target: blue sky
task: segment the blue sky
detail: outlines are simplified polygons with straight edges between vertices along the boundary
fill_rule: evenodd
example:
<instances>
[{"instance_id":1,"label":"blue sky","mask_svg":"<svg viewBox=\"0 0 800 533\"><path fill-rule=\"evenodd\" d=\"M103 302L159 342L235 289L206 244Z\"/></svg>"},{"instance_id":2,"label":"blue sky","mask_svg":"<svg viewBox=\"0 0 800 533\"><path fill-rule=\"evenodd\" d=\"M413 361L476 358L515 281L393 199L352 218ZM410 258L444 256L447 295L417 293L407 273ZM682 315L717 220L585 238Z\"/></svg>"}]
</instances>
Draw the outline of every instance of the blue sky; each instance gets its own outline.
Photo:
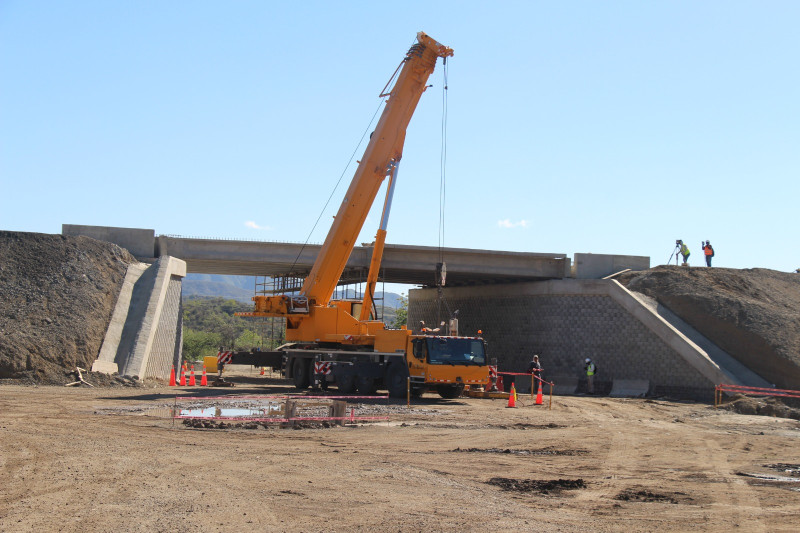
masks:
<instances>
[{"instance_id":1,"label":"blue sky","mask_svg":"<svg viewBox=\"0 0 800 533\"><path fill-rule=\"evenodd\" d=\"M310 240L322 242L355 167L345 168L379 103L378 94L421 29L455 50L448 72L445 246L572 254L579 252L648 255L652 265L665 263L679 237L693 249L691 264L702 264L700 240L710 239L717 250L715 265L739 268L764 267L787 271L800 267L795 230L800 177L799 2L434 2L382 2L26 1L2 0L0 12L0 229L60 233L62 223L152 228L163 234L305 242L341 174L345 176ZM387 239L391 244L438 245L443 71L439 65L409 127ZM379 221L380 198L360 238L371 242Z\"/></svg>"}]
</instances>

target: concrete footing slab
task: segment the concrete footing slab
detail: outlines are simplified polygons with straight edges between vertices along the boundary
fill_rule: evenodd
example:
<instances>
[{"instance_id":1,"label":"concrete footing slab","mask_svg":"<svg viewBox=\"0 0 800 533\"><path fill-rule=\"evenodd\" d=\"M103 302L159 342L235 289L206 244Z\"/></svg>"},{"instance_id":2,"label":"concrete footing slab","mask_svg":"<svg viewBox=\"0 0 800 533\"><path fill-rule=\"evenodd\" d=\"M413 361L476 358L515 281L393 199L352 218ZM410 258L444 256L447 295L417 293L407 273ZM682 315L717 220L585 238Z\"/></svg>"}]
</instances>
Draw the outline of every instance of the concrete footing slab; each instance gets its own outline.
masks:
<instances>
[{"instance_id":1,"label":"concrete footing slab","mask_svg":"<svg viewBox=\"0 0 800 533\"><path fill-rule=\"evenodd\" d=\"M554 395L574 395L577 391L579 379L572 377L553 377L552 379L554 384L553 391Z\"/></svg>"},{"instance_id":2,"label":"concrete footing slab","mask_svg":"<svg viewBox=\"0 0 800 533\"><path fill-rule=\"evenodd\" d=\"M646 396L650 389L650 380L645 380L618 379L613 381L612 389L608 396L615 397L623 397L638 398Z\"/></svg>"}]
</instances>

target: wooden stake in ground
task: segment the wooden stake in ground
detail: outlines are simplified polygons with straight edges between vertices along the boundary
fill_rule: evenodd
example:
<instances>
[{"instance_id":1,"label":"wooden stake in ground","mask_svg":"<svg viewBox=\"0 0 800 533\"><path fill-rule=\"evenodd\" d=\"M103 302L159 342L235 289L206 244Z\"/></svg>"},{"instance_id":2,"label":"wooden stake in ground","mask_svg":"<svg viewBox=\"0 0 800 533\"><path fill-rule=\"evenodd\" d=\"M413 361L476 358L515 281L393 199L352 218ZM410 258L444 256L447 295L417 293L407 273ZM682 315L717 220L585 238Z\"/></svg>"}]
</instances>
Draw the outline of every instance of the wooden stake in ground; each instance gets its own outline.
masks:
<instances>
[{"instance_id":1,"label":"wooden stake in ground","mask_svg":"<svg viewBox=\"0 0 800 533\"><path fill-rule=\"evenodd\" d=\"M94 387L93 385L87 382L83 379L82 372L87 372L86 370L76 366L76 371L72 372L72 374L76 374L78 381L66 384L65 386L79 386L80 384L84 384L89 386Z\"/></svg>"}]
</instances>

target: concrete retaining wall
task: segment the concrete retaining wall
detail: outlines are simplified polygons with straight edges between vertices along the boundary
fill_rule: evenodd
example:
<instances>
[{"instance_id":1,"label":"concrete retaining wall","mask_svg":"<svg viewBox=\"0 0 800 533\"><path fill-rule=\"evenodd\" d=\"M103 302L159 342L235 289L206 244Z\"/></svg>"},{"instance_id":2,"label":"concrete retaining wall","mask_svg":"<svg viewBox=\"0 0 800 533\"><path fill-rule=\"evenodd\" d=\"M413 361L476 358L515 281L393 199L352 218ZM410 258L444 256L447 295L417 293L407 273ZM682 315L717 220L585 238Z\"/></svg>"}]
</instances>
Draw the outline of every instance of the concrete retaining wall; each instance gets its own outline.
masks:
<instances>
[{"instance_id":1,"label":"concrete retaining wall","mask_svg":"<svg viewBox=\"0 0 800 533\"><path fill-rule=\"evenodd\" d=\"M627 269L637 271L650 269L650 258L646 256L614 255L604 254L576 253L574 256L574 277L578 279L599 279L621 271Z\"/></svg>"},{"instance_id":2,"label":"concrete retaining wall","mask_svg":"<svg viewBox=\"0 0 800 533\"><path fill-rule=\"evenodd\" d=\"M450 312L459 309L460 335L474 335L480 329L488 343L490 357L497 358L501 371L524 372L533 353L539 354L545 369L545 378L556 380L580 379L579 390L583 387L583 361L589 356L600 366L595 388L602 392L610 392L614 380L645 380L650 382L649 394L708 400L713 397L713 387L717 382L741 382L709 358L707 354L613 280L553 280L488 287L449 288L444 290L445 302L439 306L436 289L418 289L409 291L409 327L416 327L420 319L430 324L446 318ZM524 378L520 385L529 386Z\"/></svg>"},{"instance_id":3,"label":"concrete retaining wall","mask_svg":"<svg viewBox=\"0 0 800 533\"><path fill-rule=\"evenodd\" d=\"M62 235L79 236L86 236L99 240L114 243L126 249L140 261L155 258L155 231L151 229L126 228L84 225L62 224Z\"/></svg>"},{"instance_id":4,"label":"concrete retaining wall","mask_svg":"<svg viewBox=\"0 0 800 533\"><path fill-rule=\"evenodd\" d=\"M182 279L186 274L186 263L173 257L163 256L151 266L141 265L130 265L97 361L93 365L92 370L108 373L114 373L141 378L154 377L166 379L173 364L178 365L180 361L182 342L182 320L181 289Z\"/></svg>"}]
</instances>

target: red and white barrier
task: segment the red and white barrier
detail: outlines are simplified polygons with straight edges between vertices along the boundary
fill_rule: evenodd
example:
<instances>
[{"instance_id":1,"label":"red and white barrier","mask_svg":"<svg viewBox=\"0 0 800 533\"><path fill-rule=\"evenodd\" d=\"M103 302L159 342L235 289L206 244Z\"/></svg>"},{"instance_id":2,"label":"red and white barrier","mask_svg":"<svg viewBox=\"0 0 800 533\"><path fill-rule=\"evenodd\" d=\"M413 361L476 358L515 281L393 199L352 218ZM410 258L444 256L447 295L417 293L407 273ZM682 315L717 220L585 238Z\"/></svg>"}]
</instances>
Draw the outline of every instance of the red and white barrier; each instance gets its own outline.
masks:
<instances>
[{"instance_id":1,"label":"red and white barrier","mask_svg":"<svg viewBox=\"0 0 800 533\"><path fill-rule=\"evenodd\" d=\"M217 355L217 363L218 367L231 361L233 353L232 351L220 351Z\"/></svg>"}]
</instances>

